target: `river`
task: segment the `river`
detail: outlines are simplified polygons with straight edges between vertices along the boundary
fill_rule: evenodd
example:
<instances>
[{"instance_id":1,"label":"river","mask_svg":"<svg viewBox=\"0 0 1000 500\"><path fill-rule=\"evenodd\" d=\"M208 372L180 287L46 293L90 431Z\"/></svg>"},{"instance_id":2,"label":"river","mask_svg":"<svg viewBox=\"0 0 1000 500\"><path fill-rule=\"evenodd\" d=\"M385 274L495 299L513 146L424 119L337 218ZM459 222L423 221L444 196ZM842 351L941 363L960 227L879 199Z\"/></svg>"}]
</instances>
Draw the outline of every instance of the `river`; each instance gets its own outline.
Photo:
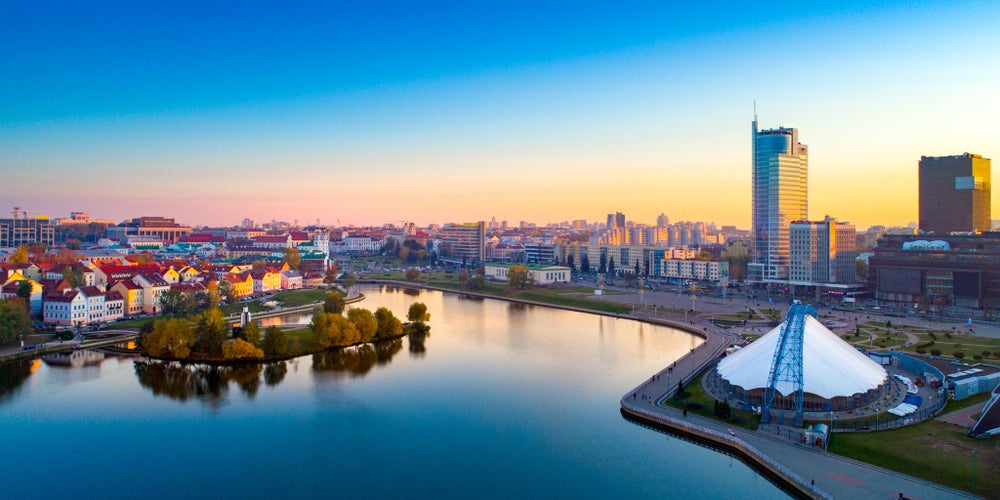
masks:
<instances>
[{"instance_id":1,"label":"river","mask_svg":"<svg viewBox=\"0 0 1000 500\"><path fill-rule=\"evenodd\" d=\"M701 343L701 339L678 330L619 319L436 292L370 286L360 307L387 306L402 318L413 301L425 302L431 315L430 336L300 358L289 362L241 368L184 367L111 356L98 365L72 369L35 362L0 367L0 420L2 439L0 497L249 497L484 497L681 498L784 497L785 493L734 458L625 421L619 413L619 397L646 377Z\"/></svg>"}]
</instances>

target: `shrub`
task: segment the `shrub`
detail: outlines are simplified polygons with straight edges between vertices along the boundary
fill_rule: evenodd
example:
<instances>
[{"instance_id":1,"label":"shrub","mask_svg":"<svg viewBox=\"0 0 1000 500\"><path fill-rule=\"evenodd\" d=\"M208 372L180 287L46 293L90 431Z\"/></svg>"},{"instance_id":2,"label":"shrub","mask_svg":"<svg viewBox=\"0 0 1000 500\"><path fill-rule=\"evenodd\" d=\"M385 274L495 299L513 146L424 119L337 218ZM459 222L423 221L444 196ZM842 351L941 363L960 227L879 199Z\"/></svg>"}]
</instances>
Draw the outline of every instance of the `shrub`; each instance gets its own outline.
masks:
<instances>
[{"instance_id":1,"label":"shrub","mask_svg":"<svg viewBox=\"0 0 1000 500\"><path fill-rule=\"evenodd\" d=\"M955 351L953 354L954 357L960 360L964 358L965 356L965 354L963 352L959 351Z\"/></svg>"},{"instance_id":2,"label":"shrub","mask_svg":"<svg viewBox=\"0 0 1000 500\"><path fill-rule=\"evenodd\" d=\"M264 355L263 350L242 339L237 339L233 341L222 343L222 351L224 359L228 360L249 359L261 359Z\"/></svg>"},{"instance_id":3,"label":"shrub","mask_svg":"<svg viewBox=\"0 0 1000 500\"><path fill-rule=\"evenodd\" d=\"M934 356L940 356L941 354L941 350L939 349L933 349L929 352Z\"/></svg>"},{"instance_id":4,"label":"shrub","mask_svg":"<svg viewBox=\"0 0 1000 500\"><path fill-rule=\"evenodd\" d=\"M989 357L991 353L990 352L989 350L985 350L982 352L982 356L985 357Z\"/></svg>"},{"instance_id":5,"label":"shrub","mask_svg":"<svg viewBox=\"0 0 1000 500\"><path fill-rule=\"evenodd\" d=\"M976 360L981 360L982 358L982 356L978 354L974 354L976 355L973 355L973 359Z\"/></svg>"},{"instance_id":6,"label":"shrub","mask_svg":"<svg viewBox=\"0 0 1000 500\"><path fill-rule=\"evenodd\" d=\"M918 354L924 354L926 353L925 349L921 348L918 348L914 351Z\"/></svg>"}]
</instances>

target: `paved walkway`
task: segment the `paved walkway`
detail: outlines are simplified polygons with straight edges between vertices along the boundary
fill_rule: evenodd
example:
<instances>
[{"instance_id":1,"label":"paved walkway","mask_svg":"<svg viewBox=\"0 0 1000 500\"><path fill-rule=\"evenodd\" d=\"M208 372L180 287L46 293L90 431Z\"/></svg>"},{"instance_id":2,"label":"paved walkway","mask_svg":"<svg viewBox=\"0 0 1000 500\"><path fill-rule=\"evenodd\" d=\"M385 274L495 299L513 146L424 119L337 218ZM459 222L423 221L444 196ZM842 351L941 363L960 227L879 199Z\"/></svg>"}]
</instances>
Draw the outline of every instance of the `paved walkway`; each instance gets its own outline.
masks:
<instances>
[{"instance_id":1,"label":"paved walkway","mask_svg":"<svg viewBox=\"0 0 1000 500\"><path fill-rule=\"evenodd\" d=\"M949 498L975 498L966 493L860 462L841 457L817 448L802 446L765 434L740 428L734 429L735 437L792 472L803 480L814 484L816 488L835 498L897 498L900 492L912 499ZM662 405L659 401L677 387L677 381L683 379L686 385L704 367L717 358L734 339L735 335L704 320L693 327L708 334L706 342L652 377L622 398L621 403L624 409L651 413L662 423L669 426L674 422L692 423L721 435L729 435L731 427L722 422L695 415L684 416L680 410Z\"/></svg>"},{"instance_id":2,"label":"paved walkway","mask_svg":"<svg viewBox=\"0 0 1000 500\"><path fill-rule=\"evenodd\" d=\"M976 422L972 418L973 415L980 413L985 405L985 401L950 413L939 416L935 420L949 423L961 426L966 429Z\"/></svg>"}]
</instances>

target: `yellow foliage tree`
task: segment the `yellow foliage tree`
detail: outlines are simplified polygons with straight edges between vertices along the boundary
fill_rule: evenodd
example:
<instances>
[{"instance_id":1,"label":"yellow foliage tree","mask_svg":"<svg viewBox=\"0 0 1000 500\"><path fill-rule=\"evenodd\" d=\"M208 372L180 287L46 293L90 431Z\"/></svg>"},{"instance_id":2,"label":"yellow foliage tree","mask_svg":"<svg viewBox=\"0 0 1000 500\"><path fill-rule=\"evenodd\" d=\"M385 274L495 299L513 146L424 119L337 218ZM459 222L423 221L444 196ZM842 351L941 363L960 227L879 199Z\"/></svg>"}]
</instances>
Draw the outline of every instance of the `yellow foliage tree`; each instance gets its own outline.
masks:
<instances>
[{"instance_id":1,"label":"yellow foliage tree","mask_svg":"<svg viewBox=\"0 0 1000 500\"><path fill-rule=\"evenodd\" d=\"M248 342L242 339L236 339L236 340L223 343L222 346L223 357L227 360L254 359L262 359L264 354L262 350L254 346Z\"/></svg>"}]
</instances>

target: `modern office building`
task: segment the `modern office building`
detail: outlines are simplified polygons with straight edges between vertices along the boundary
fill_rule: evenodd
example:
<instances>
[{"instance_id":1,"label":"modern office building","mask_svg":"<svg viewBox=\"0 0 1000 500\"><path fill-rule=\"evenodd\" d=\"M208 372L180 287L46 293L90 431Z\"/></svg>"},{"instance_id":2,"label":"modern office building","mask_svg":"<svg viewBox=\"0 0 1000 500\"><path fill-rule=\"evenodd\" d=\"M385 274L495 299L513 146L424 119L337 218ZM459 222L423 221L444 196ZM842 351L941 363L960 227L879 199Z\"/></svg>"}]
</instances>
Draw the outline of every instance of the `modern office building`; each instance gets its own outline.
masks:
<instances>
[{"instance_id":1,"label":"modern office building","mask_svg":"<svg viewBox=\"0 0 1000 500\"><path fill-rule=\"evenodd\" d=\"M911 235L883 235L869 260L869 284L875 291L877 300L884 306L894 303L900 307L938 313L947 313L953 308L980 309L992 316L1000 309L1000 233L972 234L936 236L932 239ZM966 314L955 310L955 314Z\"/></svg>"},{"instance_id":2,"label":"modern office building","mask_svg":"<svg viewBox=\"0 0 1000 500\"><path fill-rule=\"evenodd\" d=\"M811 286L823 283L850 283L856 280L856 229L851 223L839 222L834 218L828 216L822 221L797 221L790 224L790 261L789 280L790 284Z\"/></svg>"},{"instance_id":3,"label":"modern office building","mask_svg":"<svg viewBox=\"0 0 1000 500\"><path fill-rule=\"evenodd\" d=\"M978 155L966 153L959 155L935 157L922 156L919 163L919 229L942 236L952 232L982 232L991 230L991 160Z\"/></svg>"},{"instance_id":4,"label":"modern office building","mask_svg":"<svg viewBox=\"0 0 1000 500\"><path fill-rule=\"evenodd\" d=\"M46 217L29 217L23 214L15 213L14 218L0 219L0 247L14 247L36 243L42 243L50 246L54 246L55 234L55 225Z\"/></svg>"},{"instance_id":5,"label":"modern office building","mask_svg":"<svg viewBox=\"0 0 1000 500\"><path fill-rule=\"evenodd\" d=\"M108 228L107 233L108 238L124 242L130 236L147 236L157 238L166 243L175 243L192 233L192 227L176 223L173 218L153 217L137 217L129 221Z\"/></svg>"},{"instance_id":6,"label":"modern office building","mask_svg":"<svg viewBox=\"0 0 1000 500\"><path fill-rule=\"evenodd\" d=\"M748 280L754 282L786 282L789 278L790 253L789 228L792 221L808 220L807 202L808 160L808 147L799 142L797 129L780 127L776 129L758 130L758 123L755 115L752 125L752 170L753 208L752 212L753 250L753 261L748 266Z\"/></svg>"},{"instance_id":7,"label":"modern office building","mask_svg":"<svg viewBox=\"0 0 1000 500\"><path fill-rule=\"evenodd\" d=\"M476 223L452 224L446 225L440 229L441 245L446 249L443 257L459 260L464 260L468 263L483 262L485 257L485 221L475 222Z\"/></svg>"}]
</instances>

